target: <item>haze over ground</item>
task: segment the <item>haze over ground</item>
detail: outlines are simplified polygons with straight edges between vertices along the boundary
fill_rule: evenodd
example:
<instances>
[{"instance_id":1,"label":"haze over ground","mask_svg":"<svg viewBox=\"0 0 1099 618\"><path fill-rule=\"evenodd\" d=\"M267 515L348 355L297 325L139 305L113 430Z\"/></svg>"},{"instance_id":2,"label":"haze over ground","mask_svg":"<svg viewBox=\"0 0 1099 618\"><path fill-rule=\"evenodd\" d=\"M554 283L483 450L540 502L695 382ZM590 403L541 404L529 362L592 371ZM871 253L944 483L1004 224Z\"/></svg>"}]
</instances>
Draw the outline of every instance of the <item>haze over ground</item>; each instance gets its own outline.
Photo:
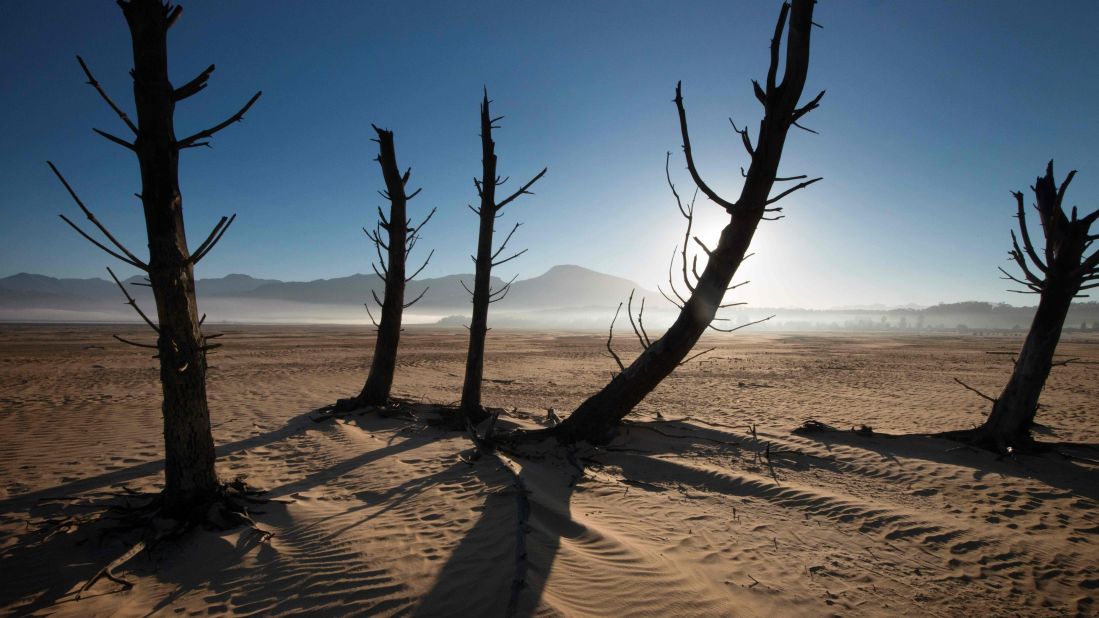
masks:
<instances>
[{"instance_id":1,"label":"haze over ground","mask_svg":"<svg viewBox=\"0 0 1099 618\"><path fill-rule=\"evenodd\" d=\"M477 221L464 206L475 198L471 177L478 171L477 104L484 84L505 118L496 134L501 171L518 182L548 164L550 171L533 196L501 222L525 221L513 244L531 250L494 274L533 276L556 264L575 263L636 281L650 290L666 278L667 260L683 232L663 176L664 152L673 151L673 173L682 192L691 187L680 157L672 88L681 78L701 172L717 190L734 196L746 158L726 118L756 129L760 113L748 79L759 78L774 17L771 3L556 3L552 6L495 2L462 7L449 3L294 5L192 1L170 36L173 79L180 84L214 61L218 68L205 94L182 103L176 114L180 131L212 125L261 88L265 93L244 122L217 136L212 149L184 153L181 174L191 241L196 244L221 214L238 213L238 222L197 273L207 279L241 271L260 278L307 280L368 273L371 251L359 228L372 224L380 186L370 122L395 130L399 162L413 167L412 184L425 190L411 205L414 216L439 207L420 247L437 249L425 277L469 271ZM1014 221L1010 190L1024 190L1052 157L1059 175L1078 168L1068 201L1087 209L1099 202L1099 125L1092 110L1099 91L1091 64L1099 51L1099 5L1083 1L1052 4L845 2L819 5L808 91L829 90L810 124L820 135L795 132L785 150L782 173L821 175L825 180L785 201L787 219L763 224L739 278L753 280L735 296L756 306L922 305L968 300L1024 302L998 279ZM101 219L132 247L143 247L136 164L130 154L92 134L91 127L117 130L117 119L87 85L74 56L81 53L115 100L132 110L128 35L115 7L98 3L9 1L0 6L0 128L11 145L0 156L0 277L29 271L60 277L103 277L109 261L55 218L76 210L43 162L54 160ZM703 198L698 203L700 236L713 239L723 221L721 210Z\"/></svg>"}]
</instances>

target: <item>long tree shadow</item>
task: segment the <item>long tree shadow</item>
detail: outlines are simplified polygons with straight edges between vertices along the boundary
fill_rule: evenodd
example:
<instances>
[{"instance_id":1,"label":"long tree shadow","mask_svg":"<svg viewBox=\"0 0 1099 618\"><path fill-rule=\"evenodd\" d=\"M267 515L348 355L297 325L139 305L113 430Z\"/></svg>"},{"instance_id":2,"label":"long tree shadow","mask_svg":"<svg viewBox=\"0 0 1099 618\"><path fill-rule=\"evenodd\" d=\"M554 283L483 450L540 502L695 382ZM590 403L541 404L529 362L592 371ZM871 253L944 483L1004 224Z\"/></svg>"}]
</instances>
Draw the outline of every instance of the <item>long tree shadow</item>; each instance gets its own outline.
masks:
<instances>
[{"instance_id":1,"label":"long tree shadow","mask_svg":"<svg viewBox=\"0 0 1099 618\"><path fill-rule=\"evenodd\" d=\"M564 538L579 536L585 528L572 520L569 501L584 470L574 464L575 458L562 456L563 451L551 447L537 459L508 459L522 469L517 473L522 482L516 482L516 475L500 460L491 455L485 456L471 466L471 470L486 486L499 488L486 494L479 518L454 549L437 575L431 589L422 597L414 612L416 616L460 615L530 616L536 613L541 603L548 577ZM476 588L477 594L471 594L471 586Z\"/></svg>"},{"instance_id":2,"label":"long tree shadow","mask_svg":"<svg viewBox=\"0 0 1099 618\"><path fill-rule=\"evenodd\" d=\"M1099 444L1082 443L1053 445L1074 453L1081 451L1088 454L1074 459L1061 454L1055 448L1041 454L1000 457L990 452L961 445L957 442L926 434L893 434L853 431L828 428L806 432L796 431L787 436L732 432L734 427L687 419L666 421L632 422L625 426L624 437L643 438L638 431L656 433L659 439L635 439L633 446L645 445L654 453L673 448L688 450L725 445L757 455L765 475L777 471L780 479L784 470L801 470L810 466L848 473L851 467L833 447L840 446L870 452L901 466L901 459L918 460L970 469L976 478L989 474L1031 479L1099 501ZM797 447L800 439L829 455L825 456L808 453ZM769 452L769 462L760 456ZM663 439L674 436L674 442Z\"/></svg>"},{"instance_id":3,"label":"long tree shadow","mask_svg":"<svg viewBox=\"0 0 1099 618\"><path fill-rule=\"evenodd\" d=\"M1090 451L1091 457L1072 458L1060 453L1054 448L1040 454L1003 457L987 451L961 445L954 441L926 434L896 434L875 433L868 435L838 429L798 434L801 438L814 442L826 449L833 445L841 445L877 453L884 458L918 459L939 464L970 468L977 479L987 474L997 474L1007 477L1034 479L1052 487L1068 491L1093 500L1099 500L1099 462L1093 465L1080 463L1099 455L1099 445L1086 443L1054 445L1073 452L1080 450Z\"/></svg>"},{"instance_id":4,"label":"long tree shadow","mask_svg":"<svg viewBox=\"0 0 1099 618\"><path fill-rule=\"evenodd\" d=\"M71 601L74 586L89 579L105 564L136 542L135 532L111 535L112 522L102 517L121 504L140 503L145 497L94 491L160 472L163 461L146 463L14 497L0 502L0 522L25 522L25 532L0 548L0 558L11 575L7 585L0 587L0 607L14 610L13 603L25 602L17 608L20 613L33 612L66 600ZM337 478L372 462L422 445L430 439L413 437L348 458L279 487L269 488L266 496L275 500L263 506L263 520L285 525L290 520L285 508L277 499L290 494L303 491ZM256 538L245 534L235 546L216 535L202 535L209 546L211 560L204 560L203 577L181 576L177 592L165 599L168 604L195 585L217 581L215 575L235 566L243 555L253 549ZM219 456L275 443L310 427L317 427L306 413L295 417L280 429L218 447ZM94 592L107 587L96 586L85 598L113 592ZM86 493L78 500L76 494Z\"/></svg>"},{"instance_id":5,"label":"long tree shadow","mask_svg":"<svg viewBox=\"0 0 1099 618\"><path fill-rule=\"evenodd\" d=\"M245 566L244 555L257 548L255 544L243 538L235 545L218 535L202 539L204 547L190 548L189 553L203 555L204 568L200 571L184 568L160 569L157 580L175 585L175 590L164 598L150 612L150 616L170 607L185 594L195 589L207 591L206 600L232 599L232 611L266 614L291 614L314 613L338 600L341 613L360 615L406 610L412 603L408 585L386 570L370 566L370 556L364 557L358 547L340 540L342 535L355 527L369 522L429 489L454 478L460 464L408 481L379 494L357 494L364 504L308 523L294 520L279 503L263 519L285 531L278 536L281 543L294 550L289 559L268 545L261 545ZM268 495L275 498L308 491L369 464L416 448L430 442L431 437L412 437L350 458L269 491ZM359 521L329 532L323 524L328 520L379 507ZM301 562L324 564L325 576L319 577ZM333 564L345 565L337 577L330 571ZM272 590L294 590L295 594L272 594Z\"/></svg>"},{"instance_id":6,"label":"long tree shadow","mask_svg":"<svg viewBox=\"0 0 1099 618\"><path fill-rule=\"evenodd\" d=\"M118 486L148 476L160 474L165 466L162 458L85 478L71 481L58 485L13 496L0 501L0 513L29 508L39 501L66 497L95 490ZM218 446L215 454L220 458L239 452L269 445L316 425L311 421L308 412L291 418L283 427L276 430Z\"/></svg>"}]
</instances>

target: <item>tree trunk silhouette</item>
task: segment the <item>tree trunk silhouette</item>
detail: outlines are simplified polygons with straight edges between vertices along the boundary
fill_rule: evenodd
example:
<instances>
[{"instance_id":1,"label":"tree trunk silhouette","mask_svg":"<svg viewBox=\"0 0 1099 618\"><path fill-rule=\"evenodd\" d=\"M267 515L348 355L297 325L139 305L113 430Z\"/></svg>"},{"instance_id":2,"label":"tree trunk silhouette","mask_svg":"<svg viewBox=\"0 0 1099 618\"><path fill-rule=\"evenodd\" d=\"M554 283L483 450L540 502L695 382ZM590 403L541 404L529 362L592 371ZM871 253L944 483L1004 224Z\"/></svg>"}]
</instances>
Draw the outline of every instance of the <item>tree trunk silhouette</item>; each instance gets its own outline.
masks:
<instances>
[{"instance_id":1,"label":"tree trunk silhouette","mask_svg":"<svg viewBox=\"0 0 1099 618\"><path fill-rule=\"evenodd\" d=\"M373 231L363 230L374 244L379 262L372 267L385 284L382 300L372 291L373 298L381 308L380 322L374 322L378 330L369 374L361 391L356 397L338 400L334 410L349 410L369 406L384 406L389 400L394 377L404 309L418 302L426 292L427 288L415 299L405 304L405 285L428 265L433 250L421 267L410 276L406 277L406 262L419 237L420 230L434 214L434 208L419 226L412 226L407 216L407 203L419 193L419 189L409 194L405 191L412 169L402 174L397 162L393 132L373 126L380 147L377 159L387 188L380 194L390 202L389 217L378 208L379 219Z\"/></svg>"},{"instance_id":2,"label":"tree trunk silhouette","mask_svg":"<svg viewBox=\"0 0 1099 618\"><path fill-rule=\"evenodd\" d=\"M526 253L525 249L509 257L496 261L521 223L516 223L499 248L494 251L492 247L495 222L503 208L521 195L530 194L529 188L547 172L546 168L500 203L496 203L496 188L507 180L499 178L496 171L497 163L491 131L499 118L492 118L489 109L490 104L486 88L481 106L482 178L474 180L480 199L480 207L473 209L479 218L478 248L476 253L474 287L471 293L473 306L466 366L461 401L461 411L471 422L479 422L488 416L481 404L481 390L483 379L484 349L487 330L487 321L489 304L502 300L510 289L511 281L496 291L491 288L491 269Z\"/></svg>"},{"instance_id":3,"label":"tree trunk silhouette","mask_svg":"<svg viewBox=\"0 0 1099 618\"><path fill-rule=\"evenodd\" d=\"M802 179L806 177L778 178L777 172L787 132L799 119L818 106L823 92L801 108L797 107L807 75L814 0L795 0L782 6L770 47L770 64L765 87L753 81L755 94L765 110L759 129L758 143L752 147L747 128L735 129L752 159L739 197L734 203L721 198L701 179L693 160L681 90L677 84L675 101L678 110L684 152L688 169L699 190L731 214L730 222L722 231L718 245L711 251L695 238L709 259L696 284L686 283L691 289L690 297L684 300L678 317L663 337L651 343L643 339L643 353L600 391L585 401L565 421L550 431L563 440L605 441L611 427L623 418L681 363L712 322L732 279L744 258L760 221L767 213L781 210L771 204L819 179L804 181L772 198L770 194L775 181ZM784 77L776 84L781 38L789 15Z\"/></svg>"},{"instance_id":4,"label":"tree trunk silhouette","mask_svg":"<svg viewBox=\"0 0 1099 618\"><path fill-rule=\"evenodd\" d=\"M79 207L122 255L90 237L62 214L62 218L90 241L117 258L146 272L157 306L155 322L145 315L115 276L111 273L131 305L158 335L156 346L118 339L144 348L155 347L159 358L165 447L165 488L163 494L163 514L189 519L206 519L208 506L224 494L215 471L215 456L206 391L206 352L218 346L203 334L195 296L193 266L213 248L236 217L222 218L207 238L192 254L187 245L178 176L179 153L182 149L208 145L207 139L241 118L261 95L257 92L236 114L218 125L180 140L174 133L174 104L202 90L214 69L212 65L192 81L177 89L169 81L166 42L167 32L180 15L182 9L153 0L119 1L131 33L134 62L133 75L137 125L104 92L82 59L77 57L91 84L136 137L132 143L95 128L96 133L134 152L139 162L142 187L140 195L146 223L149 252L147 264L136 257L108 232L84 205L51 162L51 166Z\"/></svg>"},{"instance_id":5,"label":"tree trunk silhouette","mask_svg":"<svg viewBox=\"0 0 1099 618\"><path fill-rule=\"evenodd\" d=\"M1090 227L1099 216L1099 209L1084 218L1078 218L1076 208L1067 216L1062 207L1064 194L1076 172L1072 170L1058 189L1050 160L1044 176L1038 178L1032 188L1046 243L1042 257L1032 243L1025 216L1024 197L1021 192L1014 192L1021 240L1012 232L1013 247L1008 253L1022 271L1022 280L1000 268L1006 279L1022 285L1027 289L1015 291L1040 294L1039 305L1009 381L998 398L994 400L992 411L983 425L974 430L946 434L998 452L1005 452L1010 448L1029 447L1033 441L1030 433L1038 408L1040 395L1054 363L1054 355L1071 302L1083 290L1099 287L1099 250L1088 257L1083 256L1099 235L1089 235Z\"/></svg>"}]
</instances>

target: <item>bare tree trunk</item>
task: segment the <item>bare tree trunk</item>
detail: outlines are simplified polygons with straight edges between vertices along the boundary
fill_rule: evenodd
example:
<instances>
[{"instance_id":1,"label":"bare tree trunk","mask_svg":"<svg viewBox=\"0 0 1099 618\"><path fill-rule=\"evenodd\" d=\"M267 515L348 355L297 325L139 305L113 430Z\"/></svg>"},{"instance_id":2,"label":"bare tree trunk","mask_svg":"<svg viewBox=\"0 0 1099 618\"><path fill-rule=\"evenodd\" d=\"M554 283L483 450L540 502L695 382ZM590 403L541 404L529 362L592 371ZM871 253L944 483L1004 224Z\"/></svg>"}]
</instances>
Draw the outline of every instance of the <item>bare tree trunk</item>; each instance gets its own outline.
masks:
<instances>
[{"instance_id":1,"label":"bare tree trunk","mask_svg":"<svg viewBox=\"0 0 1099 618\"><path fill-rule=\"evenodd\" d=\"M142 195L150 251L149 278L156 302L160 333L157 345L160 358L165 442L166 508L174 512L209 499L219 487L214 464L215 456L206 391L206 341L202 333L196 300L192 256L187 246L178 176L179 145L174 132L174 108L178 95L168 79L166 32L177 15L159 2L136 0L122 5L132 36L134 60L134 91L139 129L134 145L141 171Z\"/></svg>"},{"instance_id":2,"label":"bare tree trunk","mask_svg":"<svg viewBox=\"0 0 1099 618\"><path fill-rule=\"evenodd\" d=\"M769 197L777 172L787 132L797 120L816 107L823 93L801 108L797 107L807 76L813 0L794 0L792 6L783 4L771 45L771 57L766 89L754 82L756 95L766 111L759 128L758 144L752 148L746 129L738 131L751 157L751 162L739 199L734 203L722 199L701 180L693 161L681 91L677 85L676 99L687 166L698 188L713 201L724 207L731 215L730 223L723 229L717 247L707 252L709 259L690 296L683 304L679 316L664 336L648 345L639 357L600 391L581 404L577 410L553 431L561 440L605 441L611 427L623 418L681 363L713 320L732 279L744 258L759 222L768 211L779 210L768 207L786 195L815 181L804 182L774 198ZM776 76L779 64L779 45L788 14L790 18L784 78L776 85Z\"/></svg>"},{"instance_id":3,"label":"bare tree trunk","mask_svg":"<svg viewBox=\"0 0 1099 618\"><path fill-rule=\"evenodd\" d=\"M1023 193L1014 192L1021 240L1012 232L1013 247L1009 254L1021 270L1022 280L1001 268L1004 278L1024 286L1026 292L1040 294L1039 305L1010 379L999 397L993 401L993 409L983 425L972 431L948 432L946 436L961 439L1001 453L1011 448L1028 447L1034 442L1029 431L1035 419L1042 390L1054 363L1053 358L1071 302L1083 290L1099 287L1099 251L1087 257L1083 256L1099 235L1090 235L1090 227L1099 217L1099 209L1080 219L1075 206L1068 215L1063 210L1062 203L1065 192L1076 172L1070 172L1059 188L1053 176L1053 164L1050 160L1045 174L1031 187L1035 194L1037 210L1046 243L1041 256L1032 242L1026 220Z\"/></svg>"},{"instance_id":4,"label":"bare tree trunk","mask_svg":"<svg viewBox=\"0 0 1099 618\"><path fill-rule=\"evenodd\" d=\"M1007 445L1025 445L1031 442L1030 431L1038 408L1039 398L1052 367L1054 355L1073 296L1068 290L1050 290L1043 294L1036 313L1010 379L997 401L985 423L977 430L975 441L990 446L1001 452Z\"/></svg>"},{"instance_id":5,"label":"bare tree trunk","mask_svg":"<svg viewBox=\"0 0 1099 618\"><path fill-rule=\"evenodd\" d=\"M162 384L165 449L166 505L169 510L178 510L212 495L219 486L214 464L215 457L206 392L206 360L195 295L193 268L186 239L178 177L179 152L174 131L175 91L168 78L166 39L168 21L161 3L138 0L122 6L131 30L134 60L134 96L140 130L134 143L141 171L142 188L141 193L150 250L149 277L156 303L160 332L157 344L160 360L160 375Z\"/></svg>"},{"instance_id":6,"label":"bare tree trunk","mask_svg":"<svg viewBox=\"0 0 1099 618\"><path fill-rule=\"evenodd\" d=\"M408 236L407 201L404 187L407 177L402 179L396 158L393 132L373 127L378 135L379 151L378 161L383 174L390 207L388 221L383 221L381 225L388 233L388 258L384 267L385 292L381 305L381 315L370 372L358 399L360 405L384 405L389 399L394 376L404 308L406 241Z\"/></svg>"},{"instance_id":7,"label":"bare tree trunk","mask_svg":"<svg viewBox=\"0 0 1099 618\"><path fill-rule=\"evenodd\" d=\"M192 254L187 244L178 178L179 150L208 144L205 140L240 119L261 95L257 92L236 114L218 125L180 140L174 134L174 104L202 90L214 69L212 65L184 86L175 89L169 81L167 61L167 32L180 15L182 9L154 0L118 1L131 32L134 66L132 73L137 117L136 125L105 93L81 57L77 59L93 87L136 137L132 143L95 128L96 133L136 154L141 172L141 198L145 215L150 259L145 263L128 250L93 216L55 166L49 164L86 216L118 251L94 239L65 216L60 217L92 243L122 261L147 273L157 307L156 323L143 312L118 279L110 272L130 304L158 335L156 346L116 338L128 344L157 349L162 387L165 451L165 486L161 514L187 519L206 519L210 504L226 496L215 472L215 456L206 391L206 352L216 347L203 335L196 303L193 266L213 248L235 218L223 217L203 243Z\"/></svg>"},{"instance_id":8,"label":"bare tree trunk","mask_svg":"<svg viewBox=\"0 0 1099 618\"><path fill-rule=\"evenodd\" d=\"M495 222L501 209L520 195L529 194L529 188L547 172L545 168L514 194L497 204L495 197L496 187L503 183L497 175L497 163L491 131L495 126L489 110L489 101L486 88L481 108L482 176L475 184L480 196L480 207L474 210L479 217L478 247L475 262L475 275L472 296L473 308L465 374L461 400L461 411L472 422L483 420L487 415L481 404L485 340L488 329L487 322L489 304L503 299L510 288L510 282L498 290L491 290L491 268L522 255L526 250L495 262L520 224L516 224L498 249L494 252L492 247Z\"/></svg>"},{"instance_id":9,"label":"bare tree trunk","mask_svg":"<svg viewBox=\"0 0 1099 618\"><path fill-rule=\"evenodd\" d=\"M381 169L386 187L380 194L391 203L388 216L378 207L378 221L373 231L364 227L363 230L375 246L378 262L372 265L375 273L385 284L382 300L372 289L370 294L381 308L381 321L375 321L368 302L364 305L377 330L374 353L366 382L358 395L342 399L317 411L328 413L346 412L366 406L383 406L389 403L402 327L403 310L421 300L428 290L427 288L416 298L408 302L404 301L406 285L427 266L434 252L430 253L424 263L410 275L406 276L407 259L419 239L421 230L435 213L434 207L419 225L413 226L407 216L407 203L420 193L420 188L408 194L406 187L411 175L411 167L401 174L396 158L393 132L372 126L378 136L379 154L376 159Z\"/></svg>"}]
</instances>

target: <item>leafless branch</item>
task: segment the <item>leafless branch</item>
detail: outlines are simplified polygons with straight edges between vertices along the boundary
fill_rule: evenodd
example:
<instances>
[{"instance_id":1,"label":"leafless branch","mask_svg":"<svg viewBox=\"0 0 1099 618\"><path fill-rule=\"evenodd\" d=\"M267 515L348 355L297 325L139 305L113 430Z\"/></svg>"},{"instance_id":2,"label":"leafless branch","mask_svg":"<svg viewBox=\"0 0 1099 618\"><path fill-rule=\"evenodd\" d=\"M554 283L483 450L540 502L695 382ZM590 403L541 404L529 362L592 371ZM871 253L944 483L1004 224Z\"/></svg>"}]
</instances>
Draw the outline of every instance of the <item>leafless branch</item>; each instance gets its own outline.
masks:
<instances>
[{"instance_id":1,"label":"leafless branch","mask_svg":"<svg viewBox=\"0 0 1099 618\"><path fill-rule=\"evenodd\" d=\"M518 197L525 194L533 194L528 190L532 186L547 173L548 167L543 169L529 181L501 202L495 205L495 210L498 211L502 209L507 205Z\"/></svg>"},{"instance_id":2,"label":"leafless branch","mask_svg":"<svg viewBox=\"0 0 1099 618\"><path fill-rule=\"evenodd\" d=\"M412 235L419 232L431 219L435 213L438 207L433 207L429 213L424 219L421 223L416 226L410 228L409 235Z\"/></svg>"},{"instance_id":3,"label":"leafless branch","mask_svg":"<svg viewBox=\"0 0 1099 618\"><path fill-rule=\"evenodd\" d=\"M115 247L121 251L123 256L108 248L94 239L83 231L64 215L59 215L63 220L84 237L102 250L116 258L137 268L147 272L149 266L140 260L115 238L98 220L94 215L84 204L61 173L51 162L47 162L49 166L89 221L93 223Z\"/></svg>"},{"instance_id":4,"label":"leafless branch","mask_svg":"<svg viewBox=\"0 0 1099 618\"><path fill-rule=\"evenodd\" d=\"M684 308L685 301L676 302L676 300L672 299L668 294L663 291L662 287L658 285L657 288L659 293L674 306L681 310ZM677 291L673 288L673 293L675 293L677 297L679 296Z\"/></svg>"},{"instance_id":5,"label":"leafless branch","mask_svg":"<svg viewBox=\"0 0 1099 618\"><path fill-rule=\"evenodd\" d=\"M632 311L632 299L636 290L631 290L627 303L627 315L634 331L638 339L642 349L647 349L651 344L648 339L647 333L634 322ZM644 299L642 299L642 305L637 319L640 321L643 313Z\"/></svg>"},{"instance_id":6,"label":"leafless branch","mask_svg":"<svg viewBox=\"0 0 1099 618\"><path fill-rule=\"evenodd\" d=\"M749 137L747 124L743 129L739 129L731 118L728 119L734 130L740 135L742 143L749 156L750 157L754 156L755 152Z\"/></svg>"},{"instance_id":7,"label":"leafless branch","mask_svg":"<svg viewBox=\"0 0 1099 618\"><path fill-rule=\"evenodd\" d=\"M116 334L112 334L112 337L121 342L129 345L142 348L153 349L159 349L157 345L149 344L145 344L129 340L122 337Z\"/></svg>"},{"instance_id":8,"label":"leafless branch","mask_svg":"<svg viewBox=\"0 0 1099 618\"><path fill-rule=\"evenodd\" d=\"M621 371L625 371L625 367L621 359L613 349L612 345L613 333L613 328L618 315L622 307L622 303L620 302L610 325L606 345L607 349L611 356L617 363Z\"/></svg>"},{"instance_id":9,"label":"leafless branch","mask_svg":"<svg viewBox=\"0 0 1099 618\"><path fill-rule=\"evenodd\" d=\"M129 304L139 315L155 332L160 333L160 329L140 308L137 304L135 299L128 293L120 281L109 267L107 269L112 278L124 295L126 299L126 304Z\"/></svg>"},{"instance_id":10,"label":"leafless branch","mask_svg":"<svg viewBox=\"0 0 1099 618\"><path fill-rule=\"evenodd\" d=\"M473 291L469 289L469 288L462 279L458 279L460 284L465 290L468 293L472 296L474 295Z\"/></svg>"},{"instance_id":11,"label":"leafless branch","mask_svg":"<svg viewBox=\"0 0 1099 618\"><path fill-rule=\"evenodd\" d=\"M767 321L776 316L774 314L759 320L749 322L729 329L725 329L717 327L712 324L709 325L710 328L716 331L729 333L754 325Z\"/></svg>"},{"instance_id":12,"label":"leafless branch","mask_svg":"<svg viewBox=\"0 0 1099 618\"><path fill-rule=\"evenodd\" d=\"M700 247L703 251L708 257L713 253L696 235L693 239Z\"/></svg>"},{"instance_id":13,"label":"leafless branch","mask_svg":"<svg viewBox=\"0 0 1099 618\"><path fill-rule=\"evenodd\" d=\"M1022 192L1011 192L1017 203L1017 216L1024 247L1033 264L1043 273L1048 273L1048 267L1039 257L1033 245L1030 237L1025 213L1024 200L1024 196ZM1012 231L1013 242L1018 250L1018 244Z\"/></svg>"},{"instance_id":14,"label":"leafless branch","mask_svg":"<svg viewBox=\"0 0 1099 618\"><path fill-rule=\"evenodd\" d=\"M674 283L672 274L674 266L676 253L680 250L677 245L673 250L669 263L668 272L668 280L671 291L679 300L681 305L685 304L686 300L678 291ZM687 275L686 262L686 254L683 255L684 265L682 275L689 292L694 293L694 288Z\"/></svg>"},{"instance_id":15,"label":"leafless branch","mask_svg":"<svg viewBox=\"0 0 1099 618\"><path fill-rule=\"evenodd\" d=\"M423 298L423 297L430 288L430 286L425 286L425 289L413 300L407 303L403 303L403 308L407 308L411 306Z\"/></svg>"},{"instance_id":16,"label":"leafless branch","mask_svg":"<svg viewBox=\"0 0 1099 618\"><path fill-rule=\"evenodd\" d=\"M506 297L518 275L516 274L501 288L497 290L490 290L488 296L490 304L501 301Z\"/></svg>"},{"instance_id":17,"label":"leafless branch","mask_svg":"<svg viewBox=\"0 0 1099 618\"><path fill-rule=\"evenodd\" d=\"M244 115L257 100L262 95L262 91L258 91L241 109L228 119L208 129L199 132L176 142L176 148L182 148L201 139L212 137L216 133L236 122L242 121Z\"/></svg>"},{"instance_id":18,"label":"leafless branch","mask_svg":"<svg viewBox=\"0 0 1099 618\"><path fill-rule=\"evenodd\" d=\"M434 249L432 249L422 265L410 276L405 279L406 282L410 281L416 277L428 264L434 253Z\"/></svg>"},{"instance_id":19,"label":"leafless branch","mask_svg":"<svg viewBox=\"0 0 1099 618\"><path fill-rule=\"evenodd\" d=\"M696 168L691 147L687 122L681 91L681 82L677 82L675 102L679 113L680 127L684 153L687 164L688 170L697 187L710 199L731 213L736 204L723 199L702 180ZM784 8L784 12L788 9Z\"/></svg>"},{"instance_id":20,"label":"leafless branch","mask_svg":"<svg viewBox=\"0 0 1099 618\"><path fill-rule=\"evenodd\" d=\"M981 397L995 404L997 401L995 398L991 397L972 387L955 377L953 380L965 388L975 393Z\"/></svg>"},{"instance_id":21,"label":"leafless branch","mask_svg":"<svg viewBox=\"0 0 1099 618\"><path fill-rule=\"evenodd\" d=\"M1033 283L1016 278L1001 267L997 267L1005 276L1000 278L1002 279L1009 280L1020 284L1035 292L1041 292L1041 287L1040 283Z\"/></svg>"},{"instance_id":22,"label":"leafless branch","mask_svg":"<svg viewBox=\"0 0 1099 618\"><path fill-rule=\"evenodd\" d=\"M522 224L517 222L513 227L500 246L495 253L492 254L490 260L495 260L504 250L507 244L515 232Z\"/></svg>"},{"instance_id":23,"label":"leafless branch","mask_svg":"<svg viewBox=\"0 0 1099 618\"><path fill-rule=\"evenodd\" d=\"M819 107L819 104L826 91L822 90L819 94L801 108L795 109L792 115L791 123L796 125L798 120L806 114ZM806 130L815 133L817 132L807 129ZM799 126L799 128L805 128Z\"/></svg>"},{"instance_id":24,"label":"leafless branch","mask_svg":"<svg viewBox=\"0 0 1099 618\"><path fill-rule=\"evenodd\" d=\"M182 86L174 90L173 95L174 100L178 102L196 94L206 87L208 80L215 69L215 65L211 64L201 73L193 79Z\"/></svg>"},{"instance_id":25,"label":"leafless branch","mask_svg":"<svg viewBox=\"0 0 1099 618\"><path fill-rule=\"evenodd\" d=\"M495 267L501 265L518 257L527 252L530 249L523 249L517 253L503 260L496 262L492 262L490 266Z\"/></svg>"},{"instance_id":26,"label":"leafless branch","mask_svg":"<svg viewBox=\"0 0 1099 618\"><path fill-rule=\"evenodd\" d=\"M790 5L784 2L779 15L770 47L770 61L766 81L767 94L774 93L776 86L776 78L779 61L779 53L781 42L781 38L790 9Z\"/></svg>"},{"instance_id":27,"label":"leafless branch","mask_svg":"<svg viewBox=\"0 0 1099 618\"><path fill-rule=\"evenodd\" d=\"M234 214L230 217L222 217L206 239L196 250L189 259L189 263L196 264L215 247L235 219L236 215Z\"/></svg>"},{"instance_id":28,"label":"leafless branch","mask_svg":"<svg viewBox=\"0 0 1099 618\"><path fill-rule=\"evenodd\" d=\"M366 308L368 315L371 321L375 328L379 327L378 323L373 316L370 310L369 303L364 303L364 307Z\"/></svg>"},{"instance_id":29,"label":"leafless branch","mask_svg":"<svg viewBox=\"0 0 1099 618\"><path fill-rule=\"evenodd\" d=\"M792 126L807 132L817 135L819 135L819 132L813 129L804 126L795 121L792 122Z\"/></svg>"},{"instance_id":30,"label":"leafless branch","mask_svg":"<svg viewBox=\"0 0 1099 618\"><path fill-rule=\"evenodd\" d=\"M822 177L818 177L810 180L799 183L799 184L784 191L775 197L767 200L765 203L768 205L775 203L794 192L809 186L814 183L822 179Z\"/></svg>"},{"instance_id":31,"label":"leafless branch","mask_svg":"<svg viewBox=\"0 0 1099 618\"><path fill-rule=\"evenodd\" d=\"M88 79L87 83L95 89L101 97L135 135L138 133L138 128L130 119L126 113L118 106L113 101L107 94L93 75L81 56L77 55L77 59L83 71Z\"/></svg>"},{"instance_id":32,"label":"leafless branch","mask_svg":"<svg viewBox=\"0 0 1099 618\"><path fill-rule=\"evenodd\" d=\"M134 144L116 136L96 128L92 128L94 132L110 141L130 150L134 152L136 148Z\"/></svg>"},{"instance_id":33,"label":"leafless branch","mask_svg":"<svg viewBox=\"0 0 1099 618\"><path fill-rule=\"evenodd\" d=\"M717 348L711 347L711 348L704 350L693 355L680 362L677 366L682 366L699 357L715 350Z\"/></svg>"}]
</instances>

